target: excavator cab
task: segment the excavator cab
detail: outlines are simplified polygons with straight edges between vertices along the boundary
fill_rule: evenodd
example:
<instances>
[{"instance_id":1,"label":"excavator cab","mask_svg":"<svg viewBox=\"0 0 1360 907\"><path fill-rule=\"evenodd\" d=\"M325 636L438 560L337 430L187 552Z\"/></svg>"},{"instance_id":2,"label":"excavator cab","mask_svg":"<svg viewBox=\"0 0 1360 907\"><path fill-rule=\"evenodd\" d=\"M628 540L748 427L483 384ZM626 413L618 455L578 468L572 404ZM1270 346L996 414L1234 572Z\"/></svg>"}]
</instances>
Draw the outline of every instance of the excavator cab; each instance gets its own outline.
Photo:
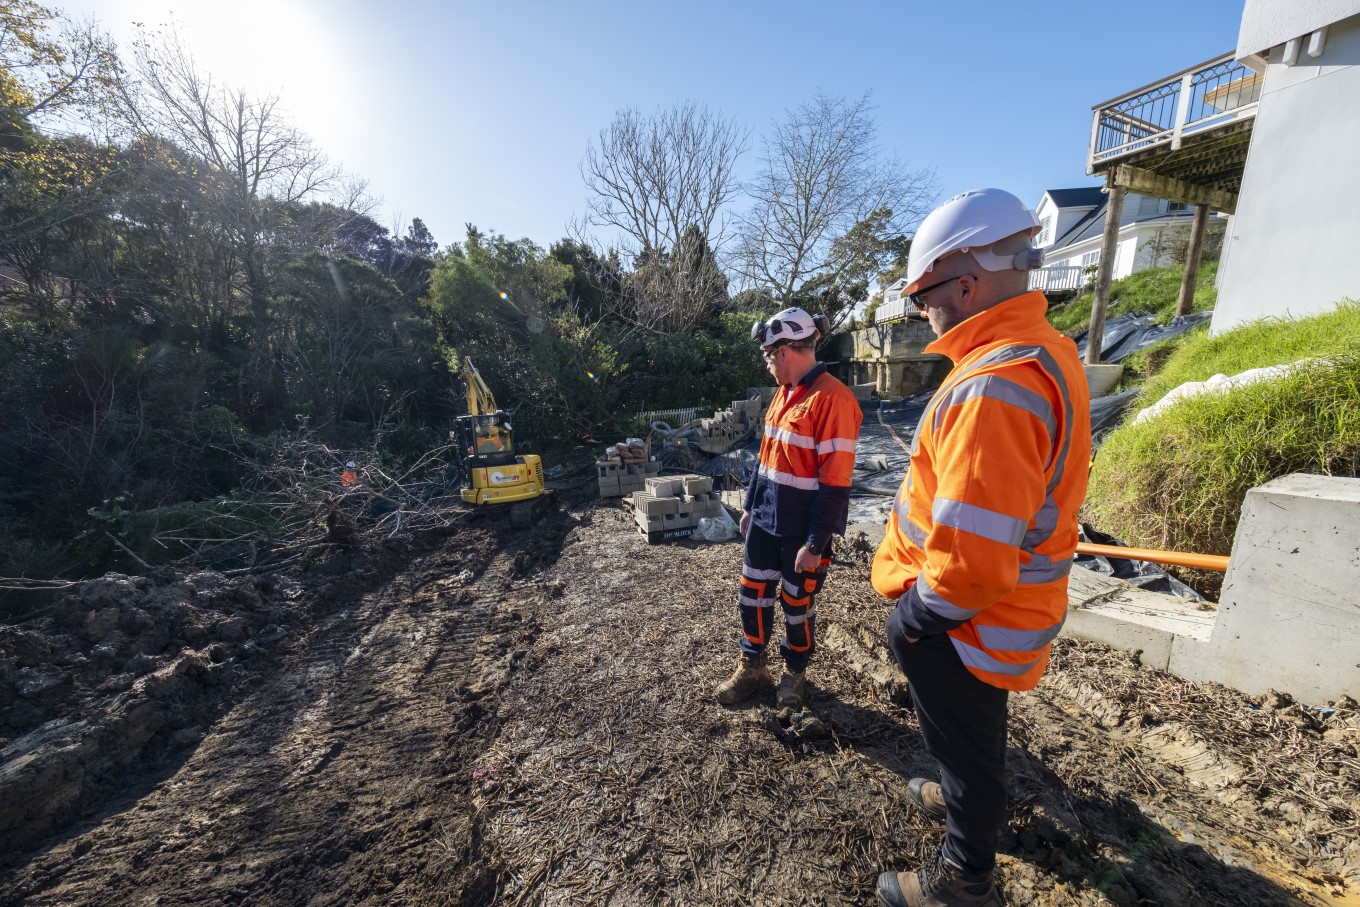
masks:
<instances>
[{"instance_id":1,"label":"excavator cab","mask_svg":"<svg viewBox=\"0 0 1360 907\"><path fill-rule=\"evenodd\" d=\"M465 451L465 455L478 459L484 465L503 465L514 461L514 449L512 429L505 414L500 411L489 415L469 416L469 436Z\"/></svg>"},{"instance_id":2,"label":"excavator cab","mask_svg":"<svg viewBox=\"0 0 1360 907\"><path fill-rule=\"evenodd\" d=\"M512 504L510 513L513 525L530 526L548 500L543 478L541 458L533 454L518 454L515 449L510 414L498 408L493 395L472 362L468 357L464 361L463 372L467 385L468 415L458 417L450 437L460 453L462 462L462 499L473 506Z\"/></svg>"}]
</instances>

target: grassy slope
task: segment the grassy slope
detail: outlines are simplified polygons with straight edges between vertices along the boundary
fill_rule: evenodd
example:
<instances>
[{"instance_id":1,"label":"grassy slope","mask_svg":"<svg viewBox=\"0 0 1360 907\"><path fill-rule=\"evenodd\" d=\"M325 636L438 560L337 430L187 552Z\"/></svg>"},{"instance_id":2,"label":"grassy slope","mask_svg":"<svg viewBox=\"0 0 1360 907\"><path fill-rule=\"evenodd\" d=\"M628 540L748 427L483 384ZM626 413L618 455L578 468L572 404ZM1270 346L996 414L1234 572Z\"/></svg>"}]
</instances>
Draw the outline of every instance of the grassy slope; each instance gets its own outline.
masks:
<instances>
[{"instance_id":1,"label":"grassy slope","mask_svg":"<svg viewBox=\"0 0 1360 907\"><path fill-rule=\"evenodd\" d=\"M1157 417L1118 429L1105 441L1093 469L1086 511L1093 524L1134 544L1222 554L1229 553L1243 499L1250 488L1293 471L1360 476L1360 304L1343 302L1335 311L1308 319L1260 321L1210 339L1203 330L1174 339L1175 351L1152 357L1165 363L1145 384L1134 410L1150 405L1175 386L1219 374L1234 375L1251 368L1320 359L1280 380L1264 382L1226 394L1208 394L1183 401Z\"/></svg>"},{"instance_id":2,"label":"grassy slope","mask_svg":"<svg viewBox=\"0 0 1360 907\"><path fill-rule=\"evenodd\" d=\"M1111 287L1111 300L1106 318L1138 312L1155 314L1158 324L1165 324L1173 318L1183 272L1182 267L1163 267L1144 270L1114 282ZM1071 336L1081 333L1089 327L1092 294L1086 293L1049 310L1048 319L1057 329ZM1218 268L1218 261L1204 262L1198 274L1192 308L1195 312L1213 310L1216 300L1215 280Z\"/></svg>"}]
</instances>

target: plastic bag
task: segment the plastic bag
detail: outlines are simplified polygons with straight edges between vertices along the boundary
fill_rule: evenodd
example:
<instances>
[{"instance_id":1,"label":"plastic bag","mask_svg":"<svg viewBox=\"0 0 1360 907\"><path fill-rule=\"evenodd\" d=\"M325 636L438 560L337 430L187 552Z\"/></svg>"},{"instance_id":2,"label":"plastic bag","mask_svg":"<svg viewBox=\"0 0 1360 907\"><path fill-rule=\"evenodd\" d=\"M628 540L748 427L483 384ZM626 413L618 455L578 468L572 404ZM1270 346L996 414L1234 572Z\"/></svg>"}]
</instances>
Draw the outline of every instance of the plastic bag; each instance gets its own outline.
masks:
<instances>
[{"instance_id":1,"label":"plastic bag","mask_svg":"<svg viewBox=\"0 0 1360 907\"><path fill-rule=\"evenodd\" d=\"M698 521L697 534L706 541L713 542L729 541L737 536L737 527L729 517L725 519L721 517L703 517Z\"/></svg>"}]
</instances>

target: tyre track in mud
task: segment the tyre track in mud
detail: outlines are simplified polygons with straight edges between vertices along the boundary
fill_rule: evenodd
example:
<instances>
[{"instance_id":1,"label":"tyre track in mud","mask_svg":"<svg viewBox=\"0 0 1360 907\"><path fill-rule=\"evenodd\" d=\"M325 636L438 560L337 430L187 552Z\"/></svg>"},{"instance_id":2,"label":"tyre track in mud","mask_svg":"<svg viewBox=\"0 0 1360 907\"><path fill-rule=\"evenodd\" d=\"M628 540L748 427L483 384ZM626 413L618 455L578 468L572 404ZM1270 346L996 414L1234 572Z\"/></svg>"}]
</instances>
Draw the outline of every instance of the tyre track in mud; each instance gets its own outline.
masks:
<instances>
[{"instance_id":1,"label":"tyre track in mud","mask_svg":"<svg viewBox=\"0 0 1360 907\"><path fill-rule=\"evenodd\" d=\"M1052 671L1034 693L1013 697L1010 750L1012 831L1021 850L1051 848L1059 875L1075 874L1076 861L1095 863L1080 874L1102 880L1101 888L1118 903L1136 897L1154 904L1194 903L1320 905L1347 904L1344 880L1317 868L1298 849L1275 845L1257 811L1257 802L1233 790L1243 774L1231 755L1176 721L1145 729L1088 683Z\"/></svg>"},{"instance_id":2,"label":"tyre track in mud","mask_svg":"<svg viewBox=\"0 0 1360 907\"><path fill-rule=\"evenodd\" d=\"M324 619L284 657L272 675L257 675L252 690L214 726L183 764L151 789L40 851L0 886L0 902L40 905L123 904L476 903L487 866L479 864L464 767L486 735L480 699L503 683L519 659L513 640L532 626L532 602L538 593L520 577L537 534L468 530L414 563L401 577Z\"/></svg>"}]
</instances>

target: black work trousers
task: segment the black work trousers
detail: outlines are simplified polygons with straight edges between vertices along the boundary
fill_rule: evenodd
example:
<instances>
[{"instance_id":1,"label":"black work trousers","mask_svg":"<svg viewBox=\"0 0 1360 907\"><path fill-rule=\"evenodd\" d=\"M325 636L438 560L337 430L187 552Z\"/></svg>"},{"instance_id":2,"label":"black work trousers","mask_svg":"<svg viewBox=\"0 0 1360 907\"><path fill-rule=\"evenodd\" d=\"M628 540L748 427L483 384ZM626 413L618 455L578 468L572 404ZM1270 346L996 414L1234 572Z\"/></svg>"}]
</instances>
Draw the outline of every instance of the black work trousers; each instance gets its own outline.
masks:
<instances>
[{"instance_id":1,"label":"black work trousers","mask_svg":"<svg viewBox=\"0 0 1360 907\"><path fill-rule=\"evenodd\" d=\"M997 841L1006 820L1007 802L1004 771L1008 712L1008 692L981 681L965 668L947 633L924 637L913 643L908 642L894 611L888 619L887 640L895 659L906 676L926 749L940 764L940 785L947 808L946 835L941 851L943 856L969 873L982 873L994 870Z\"/></svg>"},{"instance_id":2,"label":"black work trousers","mask_svg":"<svg viewBox=\"0 0 1360 907\"><path fill-rule=\"evenodd\" d=\"M776 600L782 606L786 635L779 648L787 670L803 672L815 653L815 599L825 580L830 561L830 545L813 572L798 572L795 566L796 556L803 544L803 539L774 536L751 524L746 535L738 603L742 629L741 650L748 659L764 654L769 643Z\"/></svg>"}]
</instances>

